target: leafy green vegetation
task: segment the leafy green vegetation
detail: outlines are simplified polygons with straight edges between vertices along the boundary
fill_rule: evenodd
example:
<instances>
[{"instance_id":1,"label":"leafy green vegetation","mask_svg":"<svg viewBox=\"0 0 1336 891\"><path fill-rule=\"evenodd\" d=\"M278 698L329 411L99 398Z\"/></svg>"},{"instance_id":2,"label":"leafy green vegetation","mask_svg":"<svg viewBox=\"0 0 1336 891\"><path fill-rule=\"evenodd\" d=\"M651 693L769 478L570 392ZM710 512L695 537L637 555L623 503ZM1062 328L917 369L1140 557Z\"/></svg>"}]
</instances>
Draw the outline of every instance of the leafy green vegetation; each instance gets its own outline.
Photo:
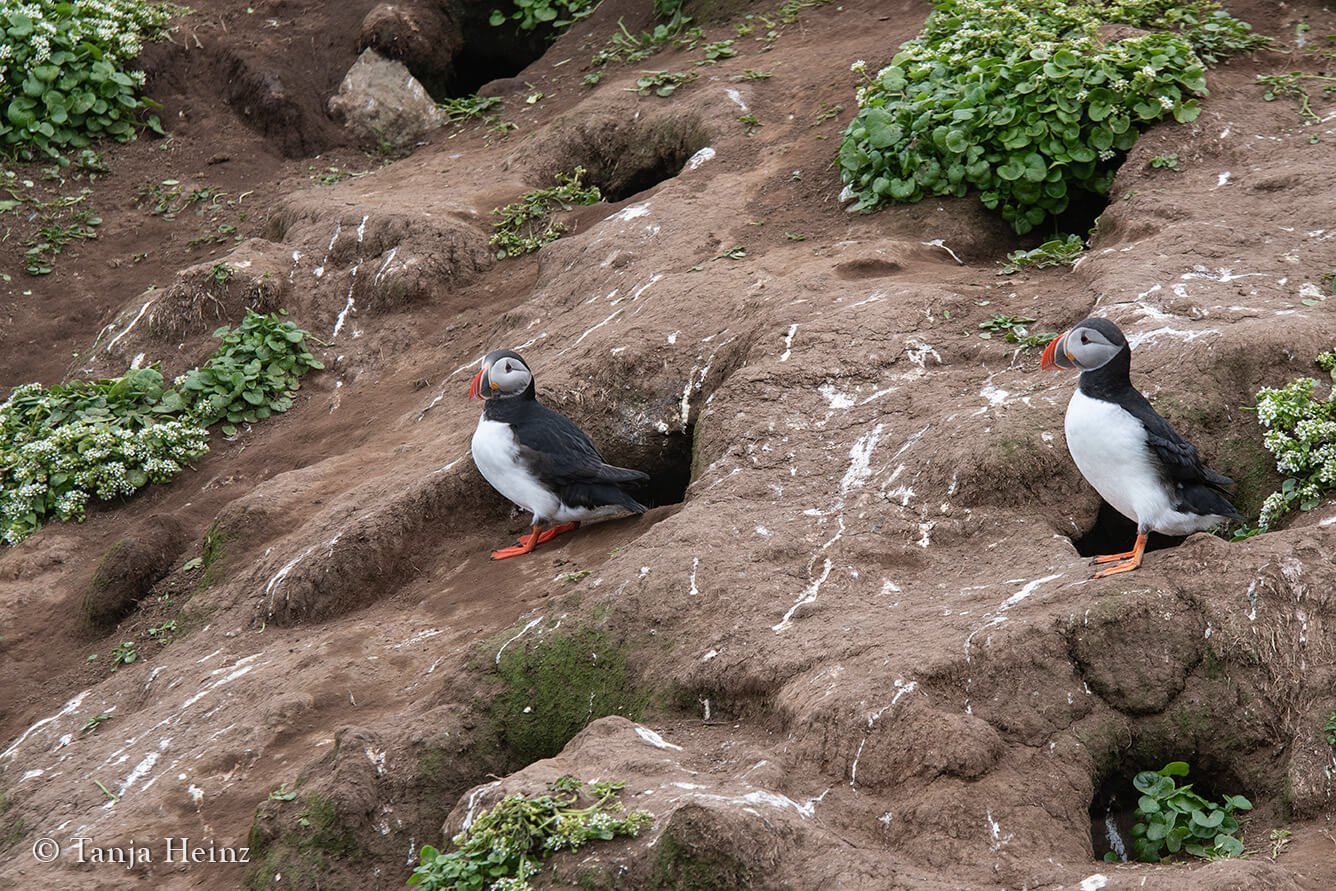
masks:
<instances>
[{"instance_id":1,"label":"leafy green vegetation","mask_svg":"<svg viewBox=\"0 0 1336 891\"><path fill-rule=\"evenodd\" d=\"M1323 727L1326 741L1330 746L1336 746L1336 711L1333 711L1330 717Z\"/></svg>"},{"instance_id":2,"label":"leafy green vegetation","mask_svg":"<svg viewBox=\"0 0 1336 891\"><path fill-rule=\"evenodd\" d=\"M306 333L277 315L266 316L248 311L247 317L234 331L225 326L214 333L224 341L203 367L177 378L176 389L166 390L158 367L131 369L119 378L76 382L44 388L37 383L17 387L0 407L0 537L12 546L52 519L83 520L89 499L107 500L130 494L150 482L165 483L191 461L207 452L208 425L224 420L223 432L235 433L234 423L253 422L288 408L300 374L324 367L305 348Z\"/></svg>"},{"instance_id":3,"label":"leafy green vegetation","mask_svg":"<svg viewBox=\"0 0 1336 891\"><path fill-rule=\"evenodd\" d=\"M617 797L626 784L616 781L598 781L586 788L582 781L566 775L551 783L549 793L532 798L517 794L507 796L496 806L483 812L464 830L451 839L456 850L441 852L429 844L422 847L419 865L407 881L424 889L491 889L513 891L532 888L527 880L539 871L539 862L551 853L563 850L576 851L593 840L609 840L617 836L636 836L653 821L653 815L645 811L627 812Z\"/></svg>"},{"instance_id":4,"label":"leafy green vegetation","mask_svg":"<svg viewBox=\"0 0 1336 891\"><path fill-rule=\"evenodd\" d=\"M990 339L996 333L1003 333L1006 341L1020 345L1020 349L1043 346L1057 337L1057 333L1030 334L1026 326L1035 322L1035 318L994 314L990 320L979 324L981 331L979 338Z\"/></svg>"},{"instance_id":5,"label":"leafy green vegetation","mask_svg":"<svg viewBox=\"0 0 1336 891\"><path fill-rule=\"evenodd\" d=\"M1280 490L1264 499L1256 529L1243 529L1235 538L1245 538L1259 531L1268 531L1287 513L1296 507L1306 512L1318 504L1322 496L1336 488L1336 391L1329 391L1325 399L1315 397L1317 382L1314 378L1298 378L1280 389L1264 388L1256 394L1256 407L1259 423L1267 429L1263 443L1277 460L1277 470L1288 475ZM1316 363L1336 383L1336 353L1325 352L1316 357Z\"/></svg>"},{"instance_id":6,"label":"leafy green vegetation","mask_svg":"<svg viewBox=\"0 0 1336 891\"><path fill-rule=\"evenodd\" d=\"M502 106L503 100L499 97L480 97L473 94L461 97L450 98L437 102L437 107L444 112L448 120L457 123L471 119L483 120L491 110Z\"/></svg>"},{"instance_id":7,"label":"leafy green vegetation","mask_svg":"<svg viewBox=\"0 0 1336 891\"><path fill-rule=\"evenodd\" d=\"M524 31L530 31L546 26L555 29L561 29L590 14L596 4L593 0L513 0L513 9L508 13L501 10L493 10L489 20L492 26L501 26L508 20L519 22L517 28Z\"/></svg>"},{"instance_id":8,"label":"leafy green vegetation","mask_svg":"<svg viewBox=\"0 0 1336 891\"><path fill-rule=\"evenodd\" d=\"M129 640L120 644L113 650L112 654L111 671L114 672L122 665L128 665L134 663L138 657L134 643Z\"/></svg>"},{"instance_id":9,"label":"leafy green vegetation","mask_svg":"<svg viewBox=\"0 0 1336 891\"><path fill-rule=\"evenodd\" d=\"M1142 771L1133 779L1133 787L1141 793L1135 813L1137 820L1132 829L1133 849L1142 862L1159 862L1165 852L1170 855L1182 852L1208 860L1236 857L1243 855L1244 845L1235 835L1240 828L1235 812L1252 810L1252 802L1240 795L1225 795L1223 805L1205 799L1193 791L1191 783L1179 787L1173 778L1187 776L1190 767L1184 762L1172 762L1158 771ZM1116 862L1118 856L1112 852L1105 856L1106 861Z\"/></svg>"},{"instance_id":10,"label":"leafy green vegetation","mask_svg":"<svg viewBox=\"0 0 1336 891\"><path fill-rule=\"evenodd\" d=\"M1282 96L1293 97L1299 105L1300 116L1310 121L1319 122L1323 118L1312 109L1310 96L1305 85L1321 86L1323 98L1336 91L1336 76L1325 74L1307 74L1297 71L1272 75L1258 75L1257 84L1267 87L1263 97L1265 101L1274 101Z\"/></svg>"},{"instance_id":11,"label":"leafy green vegetation","mask_svg":"<svg viewBox=\"0 0 1336 891\"><path fill-rule=\"evenodd\" d=\"M1002 274L1012 274L1025 267L1042 268L1058 266L1071 266L1086 246L1084 241L1078 234L1058 235L1031 250L1018 250L1007 253L1007 261L1002 270Z\"/></svg>"},{"instance_id":12,"label":"leafy green vegetation","mask_svg":"<svg viewBox=\"0 0 1336 891\"><path fill-rule=\"evenodd\" d=\"M501 259L535 251L569 231L565 225L551 219L553 213L571 209L575 206L593 204L602 200L601 192L596 186L584 187L580 181L587 171L582 167L576 167L571 175L556 173L556 186L526 193L517 201L493 210L492 214L501 218L494 225L494 233L489 243L497 251L496 256Z\"/></svg>"},{"instance_id":13,"label":"leafy green vegetation","mask_svg":"<svg viewBox=\"0 0 1336 891\"><path fill-rule=\"evenodd\" d=\"M636 88L627 88L627 91L637 92L641 95L648 95L652 92L656 95L665 98L672 95L678 87L694 80L698 77L698 72L670 73L664 70L646 70L637 80Z\"/></svg>"},{"instance_id":14,"label":"leafy green vegetation","mask_svg":"<svg viewBox=\"0 0 1336 891\"><path fill-rule=\"evenodd\" d=\"M1180 122L1192 121L1200 111L1195 96L1206 94L1204 64L1229 51L1254 47L1263 41L1209 0L1178 4L1163 0L1110 0L1054 4L1038 0L939 0L918 37L902 45L889 66L872 76L861 59L850 67L865 80L857 95L859 111L846 129L838 160L846 191L865 212L892 202L916 202L928 196L964 195L972 188L1020 234L1065 211L1075 193L1107 194L1119 156L1136 142L1138 129L1171 114ZM1154 30L1108 41L1099 30L1107 22Z\"/></svg>"},{"instance_id":15,"label":"leafy green vegetation","mask_svg":"<svg viewBox=\"0 0 1336 891\"><path fill-rule=\"evenodd\" d=\"M183 11L181 7L138 0L103 0L73 3L50 0L30 0L24 3L6 3L0 14L0 61L0 144L28 159L38 154L61 159L63 151L88 147L93 139L109 137L123 141L133 139L141 126L163 133L156 115L150 115L142 125L135 116L143 109L158 105L140 95L145 78L143 71L125 70L140 53L143 43L163 36L169 18Z\"/></svg>"},{"instance_id":16,"label":"leafy green vegetation","mask_svg":"<svg viewBox=\"0 0 1336 891\"><path fill-rule=\"evenodd\" d=\"M104 722L111 719L112 715L108 713L101 713L91 718L80 728L80 732L85 733L94 731Z\"/></svg>"},{"instance_id":17,"label":"leafy green vegetation","mask_svg":"<svg viewBox=\"0 0 1336 891\"><path fill-rule=\"evenodd\" d=\"M1176 170L1178 169L1178 157L1176 153L1171 153L1166 155L1153 157L1150 161L1151 168L1158 168Z\"/></svg>"},{"instance_id":18,"label":"leafy green vegetation","mask_svg":"<svg viewBox=\"0 0 1336 891\"><path fill-rule=\"evenodd\" d=\"M255 423L275 413L286 412L292 405L291 395L299 388L299 377L311 370L318 370L324 367L308 350L305 343L308 333L276 314L264 315L248 309L246 317L234 330L225 325L214 332L213 336L221 339L221 345L204 365L178 378L175 382L181 394L180 399L193 417L206 427L223 420L222 432L232 436L238 423Z\"/></svg>"}]
</instances>

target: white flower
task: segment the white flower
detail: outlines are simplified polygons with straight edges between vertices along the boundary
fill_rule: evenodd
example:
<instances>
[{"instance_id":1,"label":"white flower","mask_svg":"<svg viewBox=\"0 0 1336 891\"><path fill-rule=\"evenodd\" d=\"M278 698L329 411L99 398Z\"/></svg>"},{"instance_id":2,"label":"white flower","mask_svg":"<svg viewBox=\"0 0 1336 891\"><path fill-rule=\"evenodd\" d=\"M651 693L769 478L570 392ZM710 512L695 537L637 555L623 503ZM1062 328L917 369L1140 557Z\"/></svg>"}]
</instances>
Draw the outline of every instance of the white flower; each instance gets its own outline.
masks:
<instances>
[{"instance_id":1,"label":"white flower","mask_svg":"<svg viewBox=\"0 0 1336 891\"><path fill-rule=\"evenodd\" d=\"M1158 96L1158 101L1162 108L1167 111L1174 109L1174 100L1168 96Z\"/></svg>"},{"instance_id":2,"label":"white flower","mask_svg":"<svg viewBox=\"0 0 1336 891\"><path fill-rule=\"evenodd\" d=\"M850 67L850 70L854 72L861 73L866 70L866 62L862 58L853 62Z\"/></svg>"}]
</instances>

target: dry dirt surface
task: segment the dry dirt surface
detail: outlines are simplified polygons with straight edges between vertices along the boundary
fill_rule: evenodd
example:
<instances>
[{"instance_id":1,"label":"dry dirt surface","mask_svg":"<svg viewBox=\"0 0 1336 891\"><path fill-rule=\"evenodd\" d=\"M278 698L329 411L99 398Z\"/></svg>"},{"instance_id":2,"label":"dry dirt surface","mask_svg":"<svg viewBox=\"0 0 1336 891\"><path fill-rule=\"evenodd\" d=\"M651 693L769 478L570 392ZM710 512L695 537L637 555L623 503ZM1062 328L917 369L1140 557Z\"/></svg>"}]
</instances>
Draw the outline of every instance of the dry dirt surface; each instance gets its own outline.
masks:
<instances>
[{"instance_id":1,"label":"dry dirt surface","mask_svg":"<svg viewBox=\"0 0 1336 891\"><path fill-rule=\"evenodd\" d=\"M1125 159L1087 256L1074 268L999 275L1005 252L1029 246L967 198L849 215L832 158L854 108L854 59L876 71L924 22L926 2L855 0L806 7L768 43L741 37L737 57L695 68L702 50L671 46L640 65L613 63L593 88L589 58L615 34L651 25L650 3L611 0L548 46L483 46L488 3L451 6L463 50L451 61L403 51L431 88L502 96L508 135L468 122L383 154L350 138L323 111L356 54L370 0L207 0L144 59L171 136L107 148L110 173L87 186L104 222L97 240L70 246L47 277L27 277L15 236L0 246L0 398L17 383L120 374L140 354L175 375L212 351L211 331L252 307L283 310L325 344L290 413L223 438L188 472L0 554L0 885L16 888L399 888L418 852L509 791L537 791L559 774L626 780L626 799L656 816L646 834L555 857L535 880L552 888L1325 889L1336 887L1336 759L1322 729L1336 696L1336 506L1327 502L1278 531L1235 544L1205 533L1151 552L1138 572L1091 582L1084 553L1129 541L1073 467L1061 431L1073 378L1040 370L1038 353L976 336L993 313L1033 316L1050 332L1097 312L1118 321L1134 343L1134 381L1237 487L1245 513L1279 483L1250 406L1257 390L1309 374L1336 332L1327 274L1336 268L1336 103L1315 98L1316 123L1289 101L1263 102L1257 74L1322 68L1295 37L1336 33L1336 17L1317 3L1227 3L1277 46L1211 70L1199 119L1152 127ZM497 346L520 348L536 372L540 396L586 428L611 462L652 474L649 514L590 526L504 563L487 559L528 523L485 484L467 454L478 407L465 398L478 357ZM1131 775L1186 760L1199 790L1251 797L1247 860L1153 865L1104 863L1106 818L1126 815ZM525 258L497 261L488 243L492 210L582 164L608 199L567 215L572 233ZM778 2L692 2L708 41L728 39ZM80 610L99 570L120 580L119 627L90 631ZM642 67L700 74L666 99L632 90ZM153 214L166 181L222 197ZM133 641L141 658L112 672L111 652ZM208 272L224 260L238 272L221 285ZM1177 171L1149 164L1172 152Z\"/></svg>"}]
</instances>

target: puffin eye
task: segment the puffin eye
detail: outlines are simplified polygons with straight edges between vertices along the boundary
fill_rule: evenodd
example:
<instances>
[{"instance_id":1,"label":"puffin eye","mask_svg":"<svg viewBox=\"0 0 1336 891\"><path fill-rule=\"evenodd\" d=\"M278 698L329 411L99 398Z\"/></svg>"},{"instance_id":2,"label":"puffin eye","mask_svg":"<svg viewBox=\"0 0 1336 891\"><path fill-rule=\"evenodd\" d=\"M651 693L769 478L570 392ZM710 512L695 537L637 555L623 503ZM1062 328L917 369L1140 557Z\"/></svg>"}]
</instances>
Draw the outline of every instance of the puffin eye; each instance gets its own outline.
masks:
<instances>
[{"instance_id":1,"label":"puffin eye","mask_svg":"<svg viewBox=\"0 0 1336 891\"><path fill-rule=\"evenodd\" d=\"M1088 336L1082 333L1081 340L1082 344L1087 344L1090 342Z\"/></svg>"},{"instance_id":2,"label":"puffin eye","mask_svg":"<svg viewBox=\"0 0 1336 891\"><path fill-rule=\"evenodd\" d=\"M510 363L507 361L505 365L504 371L508 373L512 370Z\"/></svg>"}]
</instances>

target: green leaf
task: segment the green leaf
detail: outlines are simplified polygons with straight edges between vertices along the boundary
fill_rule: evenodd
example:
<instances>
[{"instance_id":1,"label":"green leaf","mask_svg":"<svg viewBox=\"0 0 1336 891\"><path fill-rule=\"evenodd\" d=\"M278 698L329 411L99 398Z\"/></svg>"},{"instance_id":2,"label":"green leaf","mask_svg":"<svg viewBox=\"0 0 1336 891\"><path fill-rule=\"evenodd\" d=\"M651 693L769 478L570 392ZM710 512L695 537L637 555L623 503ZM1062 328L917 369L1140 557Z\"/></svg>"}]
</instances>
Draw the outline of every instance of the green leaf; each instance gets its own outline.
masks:
<instances>
[{"instance_id":1,"label":"green leaf","mask_svg":"<svg viewBox=\"0 0 1336 891\"><path fill-rule=\"evenodd\" d=\"M1187 776L1189 772L1189 766L1186 762L1180 761L1175 761L1167 764L1157 772L1161 776L1169 777L1176 776Z\"/></svg>"}]
</instances>

